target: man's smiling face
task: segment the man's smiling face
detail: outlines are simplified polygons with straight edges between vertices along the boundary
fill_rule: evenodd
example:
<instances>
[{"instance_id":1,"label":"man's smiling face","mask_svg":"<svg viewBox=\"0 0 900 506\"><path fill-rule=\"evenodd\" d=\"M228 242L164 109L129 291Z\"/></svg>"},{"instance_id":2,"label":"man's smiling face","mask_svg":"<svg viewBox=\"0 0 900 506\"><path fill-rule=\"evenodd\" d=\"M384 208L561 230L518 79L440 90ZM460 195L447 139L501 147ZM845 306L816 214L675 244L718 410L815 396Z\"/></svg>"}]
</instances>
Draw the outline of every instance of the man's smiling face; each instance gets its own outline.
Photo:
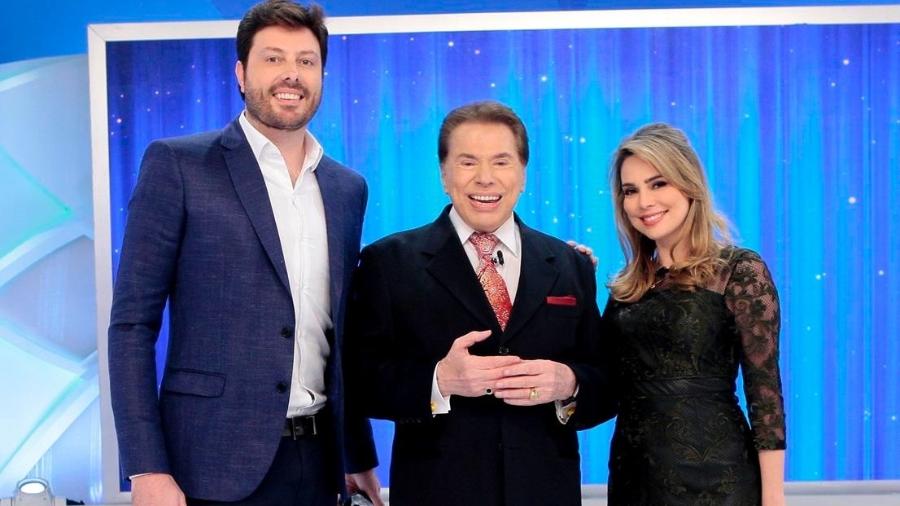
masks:
<instances>
[{"instance_id":1,"label":"man's smiling face","mask_svg":"<svg viewBox=\"0 0 900 506\"><path fill-rule=\"evenodd\" d=\"M524 188L526 178L524 165L519 157L515 136L510 128L501 123L465 122L456 127L449 135L447 156L441 166L442 183L445 191L450 197L454 208L468 225L480 232L494 232L511 216L516 203Z\"/></svg>"},{"instance_id":2,"label":"man's smiling face","mask_svg":"<svg viewBox=\"0 0 900 506\"><path fill-rule=\"evenodd\" d=\"M249 120L265 134L268 129L284 131L299 130L307 125L317 110L321 99L323 70L319 42L308 28L287 28L275 25L264 28L255 34L245 67L240 61L236 64L236 76L245 95L245 103Z\"/></svg>"}]
</instances>

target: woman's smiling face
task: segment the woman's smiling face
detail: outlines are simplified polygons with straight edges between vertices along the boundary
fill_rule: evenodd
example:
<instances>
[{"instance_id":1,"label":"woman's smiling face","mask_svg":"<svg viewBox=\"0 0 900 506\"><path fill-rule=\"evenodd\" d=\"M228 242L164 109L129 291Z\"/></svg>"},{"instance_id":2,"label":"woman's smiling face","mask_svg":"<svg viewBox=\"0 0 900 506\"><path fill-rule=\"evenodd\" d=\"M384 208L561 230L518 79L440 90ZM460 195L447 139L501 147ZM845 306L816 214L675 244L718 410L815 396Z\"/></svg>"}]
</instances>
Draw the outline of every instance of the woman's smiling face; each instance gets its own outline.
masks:
<instances>
[{"instance_id":1,"label":"woman's smiling face","mask_svg":"<svg viewBox=\"0 0 900 506\"><path fill-rule=\"evenodd\" d=\"M656 242L658 248L671 249L682 235L682 231L690 206L690 201L681 191L667 181L654 166L634 154L622 161L620 172L621 188L623 199L623 209L631 224L642 234Z\"/></svg>"}]
</instances>

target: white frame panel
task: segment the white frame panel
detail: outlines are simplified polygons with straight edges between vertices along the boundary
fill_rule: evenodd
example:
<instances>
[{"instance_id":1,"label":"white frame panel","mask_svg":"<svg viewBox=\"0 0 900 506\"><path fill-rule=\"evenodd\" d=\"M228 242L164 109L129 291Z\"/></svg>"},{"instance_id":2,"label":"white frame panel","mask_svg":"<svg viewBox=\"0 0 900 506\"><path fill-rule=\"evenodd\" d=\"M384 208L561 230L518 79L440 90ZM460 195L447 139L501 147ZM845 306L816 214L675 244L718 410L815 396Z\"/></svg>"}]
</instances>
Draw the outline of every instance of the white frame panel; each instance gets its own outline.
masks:
<instances>
[{"instance_id":1,"label":"white frame panel","mask_svg":"<svg viewBox=\"0 0 900 506\"><path fill-rule=\"evenodd\" d=\"M327 18L330 35L515 30L732 26L778 26L802 24L832 25L841 24L900 24L900 4L889 5L749 8L637 9L579 11L550 11L342 17ZM94 205L94 235L97 307L97 326L101 406L103 501L111 504L130 503L130 493L119 492L118 449L109 397L107 350L107 335L112 297L112 275L109 200L109 161L106 59L106 42L123 41L202 39L234 38L237 32L238 20L193 22L98 24L88 26L88 41ZM833 504L842 504L848 495L865 494L884 497L889 501L900 495L900 480L874 480L870 481L793 482L786 485L788 495L799 498L835 497ZM605 501L606 485L585 485L583 489L584 498Z\"/></svg>"}]
</instances>

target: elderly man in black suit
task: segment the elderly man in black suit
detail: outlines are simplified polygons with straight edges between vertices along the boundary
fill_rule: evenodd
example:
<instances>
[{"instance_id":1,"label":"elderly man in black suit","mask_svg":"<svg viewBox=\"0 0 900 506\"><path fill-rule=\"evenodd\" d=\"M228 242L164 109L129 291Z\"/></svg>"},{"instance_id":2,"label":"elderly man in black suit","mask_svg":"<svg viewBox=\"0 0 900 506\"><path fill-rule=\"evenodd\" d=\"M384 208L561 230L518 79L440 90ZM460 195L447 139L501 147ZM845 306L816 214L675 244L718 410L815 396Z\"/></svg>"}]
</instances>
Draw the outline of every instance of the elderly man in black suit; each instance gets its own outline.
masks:
<instances>
[{"instance_id":1,"label":"elderly man in black suit","mask_svg":"<svg viewBox=\"0 0 900 506\"><path fill-rule=\"evenodd\" d=\"M512 210L524 188L529 150L526 129L514 111L496 102L478 102L455 109L443 120L438 145L442 184L452 203L429 225L387 237L363 249L348 304L346 344L348 407L370 417L395 421L390 486L391 505L580 505L580 464L576 430L592 426L612 417L616 409L604 360L594 269L589 259L560 241L527 227Z\"/></svg>"}]
</instances>

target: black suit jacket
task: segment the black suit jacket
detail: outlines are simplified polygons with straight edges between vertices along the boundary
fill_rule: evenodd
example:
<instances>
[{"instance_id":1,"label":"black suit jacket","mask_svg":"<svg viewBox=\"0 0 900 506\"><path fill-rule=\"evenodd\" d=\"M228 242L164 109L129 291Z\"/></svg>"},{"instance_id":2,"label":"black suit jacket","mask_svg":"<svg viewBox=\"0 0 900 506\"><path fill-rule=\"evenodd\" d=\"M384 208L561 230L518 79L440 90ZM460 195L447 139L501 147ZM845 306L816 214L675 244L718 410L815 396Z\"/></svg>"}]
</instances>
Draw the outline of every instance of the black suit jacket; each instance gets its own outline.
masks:
<instances>
[{"instance_id":1,"label":"black suit jacket","mask_svg":"<svg viewBox=\"0 0 900 506\"><path fill-rule=\"evenodd\" d=\"M518 292L506 330L501 331L488 301L450 221L449 205L435 223L383 239L363 249L349 300L346 342L348 409L360 409L366 416L396 421L390 483L391 505L570 505L580 504L580 466L576 429L589 427L612 417L615 409L601 345L594 270L589 260L561 241L528 228L517 218L522 240L522 261ZM553 402L531 407L512 407L491 396L472 398L452 397L450 414L432 416L430 406L432 377L437 361L444 357L455 339L471 331L492 329L492 336L470 349L474 355L512 354L527 359L551 359L571 366L579 385L577 412L566 426L558 422ZM575 305L548 304L548 296L574 296Z\"/></svg>"}]
</instances>

